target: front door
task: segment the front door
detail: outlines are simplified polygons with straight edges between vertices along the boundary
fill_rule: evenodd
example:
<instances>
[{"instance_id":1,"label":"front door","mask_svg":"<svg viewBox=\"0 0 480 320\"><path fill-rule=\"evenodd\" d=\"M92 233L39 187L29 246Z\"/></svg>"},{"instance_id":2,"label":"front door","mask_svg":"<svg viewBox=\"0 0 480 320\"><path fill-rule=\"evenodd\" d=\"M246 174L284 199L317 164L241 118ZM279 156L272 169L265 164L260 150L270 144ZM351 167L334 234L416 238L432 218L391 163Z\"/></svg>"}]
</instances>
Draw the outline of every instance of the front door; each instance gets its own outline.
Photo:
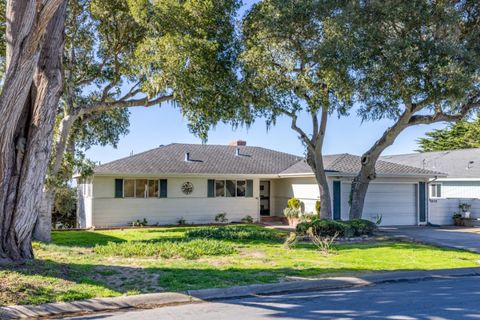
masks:
<instances>
[{"instance_id":1,"label":"front door","mask_svg":"<svg viewBox=\"0 0 480 320\"><path fill-rule=\"evenodd\" d=\"M270 181L260 181L260 215L263 216L269 216L270 214Z\"/></svg>"}]
</instances>

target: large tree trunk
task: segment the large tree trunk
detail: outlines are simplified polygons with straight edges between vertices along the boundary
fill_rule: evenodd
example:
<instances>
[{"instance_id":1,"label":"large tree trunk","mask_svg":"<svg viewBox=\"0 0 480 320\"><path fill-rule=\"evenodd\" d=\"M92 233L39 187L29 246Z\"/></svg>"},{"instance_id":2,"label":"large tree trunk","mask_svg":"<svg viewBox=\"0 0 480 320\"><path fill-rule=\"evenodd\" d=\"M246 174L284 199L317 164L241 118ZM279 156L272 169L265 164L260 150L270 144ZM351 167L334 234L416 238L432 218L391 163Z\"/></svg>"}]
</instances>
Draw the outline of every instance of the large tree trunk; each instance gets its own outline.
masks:
<instances>
[{"instance_id":1,"label":"large tree trunk","mask_svg":"<svg viewBox=\"0 0 480 320\"><path fill-rule=\"evenodd\" d=\"M66 7L64 0L51 0L44 2L46 6L38 8L38 1L18 0L7 2L7 37L8 41L7 70L4 87L0 99L0 226L0 261L16 261L32 258L31 238L42 194L45 174L50 152L55 115L62 85L61 80L61 65L63 50L63 29Z\"/></svg>"},{"instance_id":2,"label":"large tree trunk","mask_svg":"<svg viewBox=\"0 0 480 320\"><path fill-rule=\"evenodd\" d=\"M315 154L311 154L308 156L309 160L307 161L311 167L313 169L319 190L321 207L320 210L320 218L327 219L332 219L332 214L331 197L330 195L328 181L324 171L323 159L323 155L321 149L317 149Z\"/></svg>"},{"instance_id":3,"label":"large tree trunk","mask_svg":"<svg viewBox=\"0 0 480 320\"><path fill-rule=\"evenodd\" d=\"M398 136L408 125L411 115L411 111L405 111L394 125L386 130L380 139L365 153L361 156L361 169L356 177L352 181L350 197L350 206L349 219L361 219L363 214L364 203L370 182L376 179L376 174L375 167L378 160L383 151L388 147L392 145Z\"/></svg>"}]
</instances>

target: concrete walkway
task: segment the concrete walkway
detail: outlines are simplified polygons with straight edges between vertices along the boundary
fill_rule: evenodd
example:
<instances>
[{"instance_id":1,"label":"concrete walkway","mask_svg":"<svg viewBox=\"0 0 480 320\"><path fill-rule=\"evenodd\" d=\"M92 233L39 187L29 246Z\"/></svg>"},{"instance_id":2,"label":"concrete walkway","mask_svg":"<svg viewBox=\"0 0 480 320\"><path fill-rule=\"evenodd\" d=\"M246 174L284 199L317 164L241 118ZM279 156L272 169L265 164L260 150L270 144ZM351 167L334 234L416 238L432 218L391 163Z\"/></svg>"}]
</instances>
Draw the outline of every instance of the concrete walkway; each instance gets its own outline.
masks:
<instances>
[{"instance_id":1,"label":"concrete walkway","mask_svg":"<svg viewBox=\"0 0 480 320\"><path fill-rule=\"evenodd\" d=\"M480 228L448 227L439 227L441 228L434 227L421 226L417 227L383 227L379 230L387 235L391 236L408 238L419 242L450 248L462 249L478 253L480 253Z\"/></svg>"}]
</instances>

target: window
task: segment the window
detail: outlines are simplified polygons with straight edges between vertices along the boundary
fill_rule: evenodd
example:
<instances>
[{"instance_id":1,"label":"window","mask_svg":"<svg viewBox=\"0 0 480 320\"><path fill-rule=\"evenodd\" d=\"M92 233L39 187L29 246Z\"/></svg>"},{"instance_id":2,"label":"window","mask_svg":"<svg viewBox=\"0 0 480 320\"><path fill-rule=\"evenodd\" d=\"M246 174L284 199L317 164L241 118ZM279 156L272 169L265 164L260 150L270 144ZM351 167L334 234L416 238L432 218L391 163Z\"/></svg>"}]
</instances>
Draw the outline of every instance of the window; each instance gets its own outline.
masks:
<instances>
[{"instance_id":1,"label":"window","mask_svg":"<svg viewBox=\"0 0 480 320\"><path fill-rule=\"evenodd\" d=\"M125 179L124 182L124 197L127 198L131 198L135 197L135 180L131 179Z\"/></svg>"},{"instance_id":2,"label":"window","mask_svg":"<svg viewBox=\"0 0 480 320\"><path fill-rule=\"evenodd\" d=\"M234 180L226 180L226 197L235 197L236 191L236 185Z\"/></svg>"},{"instance_id":3,"label":"window","mask_svg":"<svg viewBox=\"0 0 480 320\"><path fill-rule=\"evenodd\" d=\"M147 180L145 179L137 179L135 183L136 187L135 190L135 194L136 198L145 198L146 196L147 184Z\"/></svg>"},{"instance_id":4,"label":"window","mask_svg":"<svg viewBox=\"0 0 480 320\"><path fill-rule=\"evenodd\" d=\"M430 184L430 197L433 198L441 198L442 196L442 185L438 183L432 183L434 184Z\"/></svg>"},{"instance_id":5,"label":"window","mask_svg":"<svg viewBox=\"0 0 480 320\"><path fill-rule=\"evenodd\" d=\"M236 196L239 197L245 197L246 189L246 181L244 180L239 180L237 181Z\"/></svg>"},{"instance_id":6,"label":"window","mask_svg":"<svg viewBox=\"0 0 480 320\"><path fill-rule=\"evenodd\" d=\"M148 180L148 197L159 197L159 193L158 180Z\"/></svg>"},{"instance_id":7,"label":"window","mask_svg":"<svg viewBox=\"0 0 480 320\"><path fill-rule=\"evenodd\" d=\"M225 181L223 180L216 180L215 183L215 196L218 197L224 197L225 195Z\"/></svg>"}]
</instances>

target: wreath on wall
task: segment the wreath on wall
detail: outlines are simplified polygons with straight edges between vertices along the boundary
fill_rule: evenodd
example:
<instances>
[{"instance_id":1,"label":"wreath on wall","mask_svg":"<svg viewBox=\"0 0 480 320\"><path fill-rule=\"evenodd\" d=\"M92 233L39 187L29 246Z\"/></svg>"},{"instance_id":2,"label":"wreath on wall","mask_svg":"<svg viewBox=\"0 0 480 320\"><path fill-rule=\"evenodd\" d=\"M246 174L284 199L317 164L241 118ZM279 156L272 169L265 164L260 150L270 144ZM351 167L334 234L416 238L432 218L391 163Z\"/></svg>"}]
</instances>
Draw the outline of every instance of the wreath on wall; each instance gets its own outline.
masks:
<instances>
[{"instance_id":1,"label":"wreath on wall","mask_svg":"<svg viewBox=\"0 0 480 320\"><path fill-rule=\"evenodd\" d=\"M181 187L181 191L186 195L189 195L193 192L194 188L194 187L192 183L187 181L188 182L184 182Z\"/></svg>"}]
</instances>

